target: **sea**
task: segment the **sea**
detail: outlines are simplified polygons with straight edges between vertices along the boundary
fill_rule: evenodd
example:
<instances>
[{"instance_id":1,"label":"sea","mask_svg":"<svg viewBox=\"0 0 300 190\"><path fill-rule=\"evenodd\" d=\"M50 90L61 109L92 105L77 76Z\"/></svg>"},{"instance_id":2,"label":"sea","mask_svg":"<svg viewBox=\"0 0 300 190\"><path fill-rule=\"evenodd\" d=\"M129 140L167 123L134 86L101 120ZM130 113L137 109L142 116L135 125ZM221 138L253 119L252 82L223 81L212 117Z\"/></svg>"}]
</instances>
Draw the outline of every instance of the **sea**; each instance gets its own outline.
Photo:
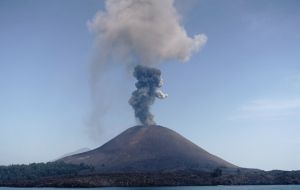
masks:
<instances>
[{"instance_id":1,"label":"sea","mask_svg":"<svg viewBox=\"0 0 300 190\"><path fill-rule=\"evenodd\" d=\"M254 186L192 186L184 187L186 186L176 187L125 187L113 187L93 188L22 188L4 187L0 187L0 190L92 190L98 189L101 190L300 190L300 185L274 185L276 186L271 185L267 185L259 186L261 185L256 185Z\"/></svg>"}]
</instances>

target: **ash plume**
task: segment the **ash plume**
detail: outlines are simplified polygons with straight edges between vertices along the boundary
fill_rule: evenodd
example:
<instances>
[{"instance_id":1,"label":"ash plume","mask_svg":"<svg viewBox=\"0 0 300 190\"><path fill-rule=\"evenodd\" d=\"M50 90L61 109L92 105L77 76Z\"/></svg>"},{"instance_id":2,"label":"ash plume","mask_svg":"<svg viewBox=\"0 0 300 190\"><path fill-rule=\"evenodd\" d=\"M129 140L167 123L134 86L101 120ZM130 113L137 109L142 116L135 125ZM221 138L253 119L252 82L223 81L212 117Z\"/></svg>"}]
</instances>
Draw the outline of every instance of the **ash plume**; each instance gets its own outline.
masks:
<instances>
[{"instance_id":1,"label":"ash plume","mask_svg":"<svg viewBox=\"0 0 300 190\"><path fill-rule=\"evenodd\" d=\"M168 95L163 93L159 88L161 87L163 82L161 76L161 72L160 70L155 68L151 68L144 66L139 65L134 68L133 76L138 80L135 85L137 89L133 92L131 97L129 101L130 105L134 108L135 114L135 115L140 121L143 125L148 126L153 125L155 124L154 120L154 116L150 113L150 107L154 102L156 97L157 98L163 99L167 97Z\"/></svg>"},{"instance_id":2,"label":"ash plume","mask_svg":"<svg viewBox=\"0 0 300 190\"><path fill-rule=\"evenodd\" d=\"M180 22L180 16L177 12L174 6L174 0L106 0L106 11L99 11L96 15L88 24L90 30L96 34L96 41L101 53L105 52L106 56L112 57L120 56L122 61L127 60L129 64L153 65L162 61L172 59L179 60L183 62L188 60L193 52L198 50L206 43L207 39L206 34L196 34L193 38L189 37Z\"/></svg>"},{"instance_id":3,"label":"ash plume","mask_svg":"<svg viewBox=\"0 0 300 190\"><path fill-rule=\"evenodd\" d=\"M130 73L136 65L143 65L143 67L139 66L134 70L134 76L138 79L137 88L130 100L130 104L134 107L136 116L140 119L143 124L149 124L154 123L153 116L149 111L149 106L154 103L155 97L164 98L167 96L158 89L161 84L152 84L152 80L156 81L160 81L160 73L155 69L148 68L167 60L177 60L183 62L188 61L192 53L198 51L205 45L207 38L205 34L197 34L190 38L181 22L181 15L179 15L174 5L174 0L105 0L105 10L97 12L93 19L89 20L87 24L90 31L95 34L96 50L97 58L92 64L91 75L92 95L96 100L94 105L100 114L103 99L101 91L101 81L107 69L116 63L123 63ZM153 73L154 77L144 78L138 75L138 71L143 71L142 73ZM147 78L150 82L144 83ZM144 88L139 85L145 84ZM155 76L159 78L154 80ZM108 84L104 82L105 85L110 85ZM92 115L97 115L97 112Z\"/></svg>"}]
</instances>

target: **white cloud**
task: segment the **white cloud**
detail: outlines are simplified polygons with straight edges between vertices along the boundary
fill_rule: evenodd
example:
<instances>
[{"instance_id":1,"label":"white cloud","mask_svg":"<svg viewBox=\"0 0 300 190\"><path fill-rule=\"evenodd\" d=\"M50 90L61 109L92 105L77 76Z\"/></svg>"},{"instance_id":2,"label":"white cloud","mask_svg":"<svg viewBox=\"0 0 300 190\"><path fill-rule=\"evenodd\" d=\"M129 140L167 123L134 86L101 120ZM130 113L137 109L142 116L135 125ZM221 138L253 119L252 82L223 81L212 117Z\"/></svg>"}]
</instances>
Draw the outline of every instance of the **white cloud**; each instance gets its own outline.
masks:
<instances>
[{"instance_id":1,"label":"white cloud","mask_svg":"<svg viewBox=\"0 0 300 190\"><path fill-rule=\"evenodd\" d=\"M229 120L276 120L285 119L289 117L295 116L299 116L300 114L300 99L275 99L277 100L271 99L263 99L259 100L254 100L240 107L234 115L229 117Z\"/></svg>"},{"instance_id":2,"label":"white cloud","mask_svg":"<svg viewBox=\"0 0 300 190\"><path fill-rule=\"evenodd\" d=\"M279 111L295 109L299 109L300 107L300 99L296 100L257 100L253 101L249 104L242 107L242 110L245 111Z\"/></svg>"},{"instance_id":3,"label":"white cloud","mask_svg":"<svg viewBox=\"0 0 300 190\"><path fill-rule=\"evenodd\" d=\"M295 86L299 87L300 85L300 74L296 75L292 75L286 78L285 81L286 82L293 86Z\"/></svg>"}]
</instances>

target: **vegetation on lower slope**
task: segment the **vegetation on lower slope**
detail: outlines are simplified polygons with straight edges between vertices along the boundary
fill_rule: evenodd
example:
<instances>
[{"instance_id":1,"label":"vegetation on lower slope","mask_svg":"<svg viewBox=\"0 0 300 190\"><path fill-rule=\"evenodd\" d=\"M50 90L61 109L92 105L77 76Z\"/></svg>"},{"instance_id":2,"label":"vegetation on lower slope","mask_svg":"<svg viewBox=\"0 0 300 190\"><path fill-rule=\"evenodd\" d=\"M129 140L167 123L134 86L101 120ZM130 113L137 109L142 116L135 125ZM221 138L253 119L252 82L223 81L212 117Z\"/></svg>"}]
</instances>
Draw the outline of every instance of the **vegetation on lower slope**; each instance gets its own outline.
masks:
<instances>
[{"instance_id":1,"label":"vegetation on lower slope","mask_svg":"<svg viewBox=\"0 0 300 190\"><path fill-rule=\"evenodd\" d=\"M67 164L63 162L48 162L46 163L34 163L27 165L21 164L23 165L20 165L0 166L0 181L8 181L29 180L36 180L47 177L69 176L75 176L81 173L93 171L93 168L89 166L82 164L77 165L73 164Z\"/></svg>"},{"instance_id":2,"label":"vegetation on lower slope","mask_svg":"<svg viewBox=\"0 0 300 190\"><path fill-rule=\"evenodd\" d=\"M88 166L80 165L72 165L61 163L48 163L44 164L34 164L26 166L29 168L36 168L27 173L14 167L14 169L6 170L6 171L22 172L18 174L13 173L9 174L15 179L5 180L0 180L0 186L21 187L87 187L124 186L130 187L139 186L174 186L207 185L269 185L300 184L300 171L268 171L245 169L239 169L235 171L230 171L221 169L217 169L213 172L191 171L156 172L146 173L98 173ZM42 166L37 170L36 165ZM51 168L52 172L47 170ZM1 173L5 176L7 173ZM35 176L31 174L35 172Z\"/></svg>"}]
</instances>

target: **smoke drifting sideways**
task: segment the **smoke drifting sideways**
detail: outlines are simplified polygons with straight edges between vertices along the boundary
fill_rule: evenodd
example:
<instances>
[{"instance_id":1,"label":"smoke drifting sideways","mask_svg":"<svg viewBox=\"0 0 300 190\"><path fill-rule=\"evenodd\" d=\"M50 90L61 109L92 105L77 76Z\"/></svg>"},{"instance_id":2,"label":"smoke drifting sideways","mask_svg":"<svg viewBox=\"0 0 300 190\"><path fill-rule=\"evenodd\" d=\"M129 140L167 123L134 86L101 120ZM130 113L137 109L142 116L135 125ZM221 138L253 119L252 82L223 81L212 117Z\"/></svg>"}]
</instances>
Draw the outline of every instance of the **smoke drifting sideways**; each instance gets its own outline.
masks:
<instances>
[{"instance_id":1,"label":"smoke drifting sideways","mask_svg":"<svg viewBox=\"0 0 300 190\"><path fill-rule=\"evenodd\" d=\"M153 104L155 97L162 98L166 97L159 90L160 73L155 69L151 69L146 67L152 67L167 60L177 60L183 62L189 61L191 54L199 50L205 45L207 38L205 34L197 34L190 38L185 29L181 23L181 17L178 13L174 5L174 0L105 0L105 10L97 12L94 18L88 21L87 25L90 31L95 34L96 49L97 59L92 63L91 76L92 95L95 100L94 109L99 111L92 114L96 116L101 108L101 101L103 98L101 93L101 78L105 73L107 68L119 62L123 64L131 72L138 65L143 65L143 67L139 66L134 70L134 76L138 79L137 88L129 103L135 108L136 116L140 119L142 123L149 124L154 122L153 117L149 112L149 105ZM142 77L139 73L140 71L147 76ZM149 73L156 73L150 77ZM146 83L146 79L150 81ZM110 85L108 84L104 82L105 85ZM143 104L142 100L146 101ZM100 118L100 116L94 118Z\"/></svg>"},{"instance_id":2,"label":"smoke drifting sideways","mask_svg":"<svg viewBox=\"0 0 300 190\"><path fill-rule=\"evenodd\" d=\"M154 103L155 99L156 98L163 99L167 97L168 95L163 93L159 88L163 85L163 81L161 77L161 72L160 70L155 68L151 68L144 66L139 65L134 68L133 76L138 80L135 85L137 89L133 92L131 97L129 101L130 105L134 108L135 114L135 115L140 121L144 126L148 126L153 125L155 124L154 120L154 116L150 113L150 106Z\"/></svg>"}]
</instances>

